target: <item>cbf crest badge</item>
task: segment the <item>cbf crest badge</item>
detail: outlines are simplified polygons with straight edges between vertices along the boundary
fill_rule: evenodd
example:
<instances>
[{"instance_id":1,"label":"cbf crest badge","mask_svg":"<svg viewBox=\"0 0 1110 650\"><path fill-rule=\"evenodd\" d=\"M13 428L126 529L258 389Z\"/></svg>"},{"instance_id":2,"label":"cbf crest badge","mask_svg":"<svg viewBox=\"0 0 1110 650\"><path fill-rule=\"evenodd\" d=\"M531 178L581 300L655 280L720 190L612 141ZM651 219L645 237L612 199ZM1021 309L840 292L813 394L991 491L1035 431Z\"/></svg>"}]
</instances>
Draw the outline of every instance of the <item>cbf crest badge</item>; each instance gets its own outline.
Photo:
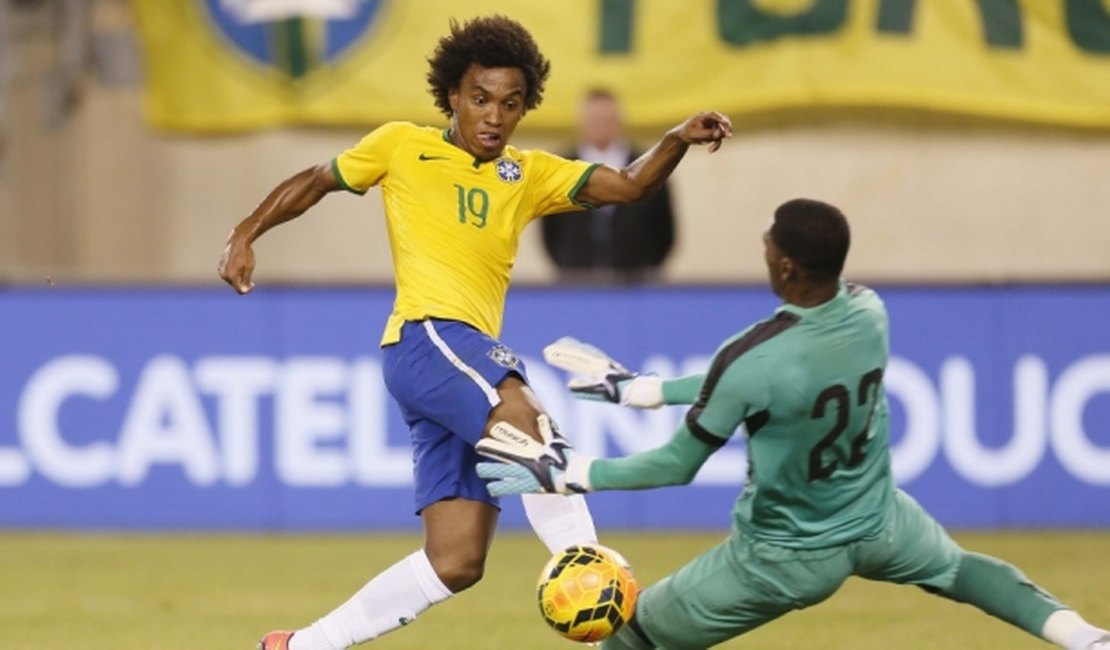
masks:
<instances>
[{"instance_id":1,"label":"cbf crest badge","mask_svg":"<svg viewBox=\"0 0 1110 650\"><path fill-rule=\"evenodd\" d=\"M497 364L505 368L512 369L516 369L519 364L519 359L511 350L503 345L497 345L488 352L488 356Z\"/></svg>"},{"instance_id":2,"label":"cbf crest badge","mask_svg":"<svg viewBox=\"0 0 1110 650\"><path fill-rule=\"evenodd\" d=\"M381 0L203 0L210 22L223 37L224 41L257 64L282 72L292 78L302 78L319 68L335 63L355 45L364 39L379 13Z\"/></svg>"},{"instance_id":3,"label":"cbf crest badge","mask_svg":"<svg viewBox=\"0 0 1110 650\"><path fill-rule=\"evenodd\" d=\"M522 177L522 170L520 164L509 158L501 158L496 163L496 169L498 178L504 182L511 184L520 181Z\"/></svg>"}]
</instances>

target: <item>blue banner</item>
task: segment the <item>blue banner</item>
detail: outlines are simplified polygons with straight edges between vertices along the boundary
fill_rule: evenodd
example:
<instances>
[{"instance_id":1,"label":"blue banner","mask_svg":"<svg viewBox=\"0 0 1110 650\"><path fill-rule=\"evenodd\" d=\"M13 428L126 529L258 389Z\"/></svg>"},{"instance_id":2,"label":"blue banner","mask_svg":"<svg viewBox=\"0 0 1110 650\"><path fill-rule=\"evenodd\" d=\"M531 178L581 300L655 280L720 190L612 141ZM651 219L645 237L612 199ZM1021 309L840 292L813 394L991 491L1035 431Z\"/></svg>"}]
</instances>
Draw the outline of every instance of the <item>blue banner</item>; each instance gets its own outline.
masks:
<instances>
[{"instance_id":1,"label":"blue banner","mask_svg":"<svg viewBox=\"0 0 1110 650\"><path fill-rule=\"evenodd\" d=\"M246 298L220 289L52 289L0 291L0 527L137 529L315 530L406 529L419 525L412 512L411 461L404 424L381 380L377 342L393 296L387 289L261 289ZM892 406L892 450L899 483L945 524L962 527L1110 527L1110 288L1093 285L991 288L880 288L892 317L892 359L885 379ZM772 311L778 301L763 288L519 288L510 294L503 341L524 359L536 391L580 450L592 454L624 454L666 441L684 412L678 407L645 412L574 401L562 390L566 377L539 359L542 346L565 334L594 342L634 369L671 376L703 370L721 340ZM711 459L692 486L646 492L597 494L589 497L599 527L725 527L747 469L742 441L737 438ZM517 499L505 499L504 525L526 525Z\"/></svg>"}]
</instances>

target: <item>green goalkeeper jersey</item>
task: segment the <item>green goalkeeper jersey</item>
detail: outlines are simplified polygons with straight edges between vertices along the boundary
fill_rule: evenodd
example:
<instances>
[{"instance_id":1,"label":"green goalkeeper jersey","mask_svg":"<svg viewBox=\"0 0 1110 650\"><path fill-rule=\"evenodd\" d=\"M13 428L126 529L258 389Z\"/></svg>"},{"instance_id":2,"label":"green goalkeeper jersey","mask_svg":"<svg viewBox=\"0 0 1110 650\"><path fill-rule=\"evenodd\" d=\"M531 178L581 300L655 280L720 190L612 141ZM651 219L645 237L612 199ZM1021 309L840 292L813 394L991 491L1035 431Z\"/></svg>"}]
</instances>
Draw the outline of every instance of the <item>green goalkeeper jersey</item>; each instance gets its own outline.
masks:
<instances>
[{"instance_id":1,"label":"green goalkeeper jersey","mask_svg":"<svg viewBox=\"0 0 1110 650\"><path fill-rule=\"evenodd\" d=\"M598 459L589 469L593 489L643 488L689 481L705 460L743 424L747 437L747 483L733 510L735 525L746 534L791 548L821 548L859 539L877 530L894 492L889 455L888 405L881 383L888 356L888 318L878 294L860 285L842 283L835 298L812 309L783 304L770 319L759 322L726 341L716 352L706 374L663 383L667 403L694 403L668 445L620 459Z\"/></svg>"}]
</instances>

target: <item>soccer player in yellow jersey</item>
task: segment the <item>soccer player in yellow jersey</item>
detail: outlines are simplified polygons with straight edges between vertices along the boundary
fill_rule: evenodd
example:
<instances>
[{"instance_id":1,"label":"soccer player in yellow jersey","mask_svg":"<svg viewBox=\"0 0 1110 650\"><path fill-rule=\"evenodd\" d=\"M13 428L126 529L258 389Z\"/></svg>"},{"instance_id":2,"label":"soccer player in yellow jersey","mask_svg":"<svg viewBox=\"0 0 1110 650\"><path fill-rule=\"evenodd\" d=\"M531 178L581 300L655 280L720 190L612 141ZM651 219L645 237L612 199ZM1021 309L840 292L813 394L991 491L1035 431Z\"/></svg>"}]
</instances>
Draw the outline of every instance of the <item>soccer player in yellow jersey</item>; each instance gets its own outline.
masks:
<instances>
[{"instance_id":1,"label":"soccer player in yellow jersey","mask_svg":"<svg viewBox=\"0 0 1110 650\"><path fill-rule=\"evenodd\" d=\"M219 266L220 275L241 294L253 289L253 241L272 227L301 215L331 191L346 190L361 194L376 185L381 186L396 277L396 300L381 341L385 382L402 411L412 434L416 507L426 533L424 546L374 578L342 605L303 630L270 632L259 642L262 650L340 649L366 641L411 622L422 611L479 581L500 509L476 471L476 444L522 446L557 456L564 443L528 385L525 368L513 351L498 341L506 292L521 230L536 217L592 206L632 202L646 197L661 186L692 144L709 144L710 153L733 133L727 116L714 112L698 113L666 133L648 152L622 169L569 160L541 151L520 151L507 144L522 116L540 104L550 65L522 25L500 15L452 24L430 59L428 79L436 104L451 120L446 130L396 121L382 126L330 162L307 169L282 182L232 231ZM592 521L581 496L528 495L523 502L530 523L551 551L597 540Z\"/></svg>"}]
</instances>

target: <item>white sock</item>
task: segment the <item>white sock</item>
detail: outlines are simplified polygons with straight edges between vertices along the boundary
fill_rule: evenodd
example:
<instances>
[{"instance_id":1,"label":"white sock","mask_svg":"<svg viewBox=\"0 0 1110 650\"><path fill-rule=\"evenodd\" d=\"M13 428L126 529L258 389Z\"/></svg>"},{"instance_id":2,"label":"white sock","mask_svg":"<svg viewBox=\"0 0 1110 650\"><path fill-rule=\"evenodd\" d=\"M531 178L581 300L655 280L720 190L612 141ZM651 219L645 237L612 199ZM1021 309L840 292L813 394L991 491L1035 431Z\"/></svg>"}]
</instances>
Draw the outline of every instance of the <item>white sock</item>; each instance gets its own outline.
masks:
<instances>
[{"instance_id":1,"label":"white sock","mask_svg":"<svg viewBox=\"0 0 1110 650\"><path fill-rule=\"evenodd\" d=\"M1054 612L1047 618L1042 630L1042 637L1046 640L1068 650L1084 650L1092 644L1110 633L1105 630L1093 626L1088 623L1074 611L1069 609L1062 609Z\"/></svg>"},{"instance_id":2,"label":"white sock","mask_svg":"<svg viewBox=\"0 0 1110 650\"><path fill-rule=\"evenodd\" d=\"M385 633L412 622L420 612L452 595L435 573L422 548L403 559L376 576L343 604L308 627L296 632L290 641L289 650L342 650L358 643L374 639Z\"/></svg>"},{"instance_id":3,"label":"white sock","mask_svg":"<svg viewBox=\"0 0 1110 650\"><path fill-rule=\"evenodd\" d=\"M530 524L540 539L553 554L569 546L579 544L596 543L598 539L594 524L584 497L578 494L565 496L556 494L524 494L521 501Z\"/></svg>"}]
</instances>

